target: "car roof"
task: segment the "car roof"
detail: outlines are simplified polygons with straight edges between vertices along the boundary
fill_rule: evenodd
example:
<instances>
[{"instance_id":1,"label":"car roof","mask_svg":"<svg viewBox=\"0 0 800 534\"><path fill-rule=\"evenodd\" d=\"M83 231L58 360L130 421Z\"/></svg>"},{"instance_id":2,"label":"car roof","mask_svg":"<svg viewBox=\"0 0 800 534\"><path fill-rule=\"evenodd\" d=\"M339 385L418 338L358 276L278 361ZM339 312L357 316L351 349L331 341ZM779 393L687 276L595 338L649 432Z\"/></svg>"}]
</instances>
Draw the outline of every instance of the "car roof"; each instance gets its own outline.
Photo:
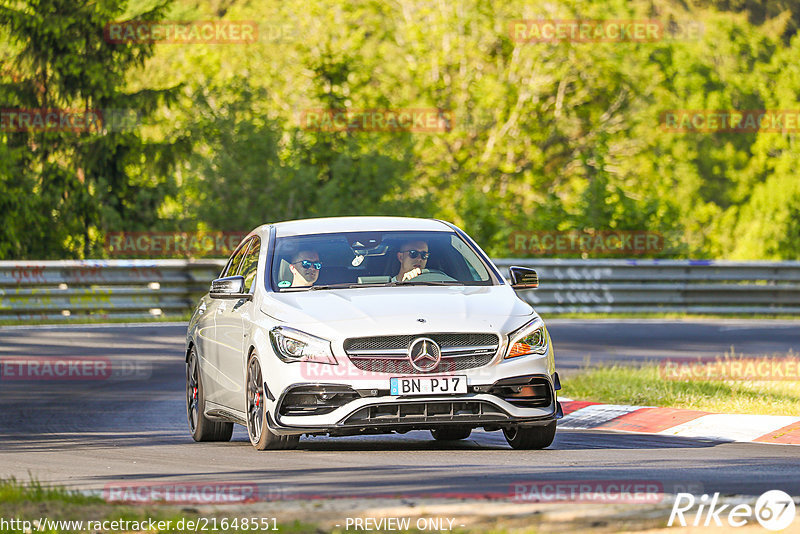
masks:
<instances>
[{"instance_id":1,"label":"car roof","mask_svg":"<svg viewBox=\"0 0 800 534\"><path fill-rule=\"evenodd\" d=\"M431 219L395 217L360 216L358 217L339 217L308 219L280 222L274 224L278 237L324 233L352 232L365 231L436 231L453 232L452 228L442 221Z\"/></svg>"}]
</instances>

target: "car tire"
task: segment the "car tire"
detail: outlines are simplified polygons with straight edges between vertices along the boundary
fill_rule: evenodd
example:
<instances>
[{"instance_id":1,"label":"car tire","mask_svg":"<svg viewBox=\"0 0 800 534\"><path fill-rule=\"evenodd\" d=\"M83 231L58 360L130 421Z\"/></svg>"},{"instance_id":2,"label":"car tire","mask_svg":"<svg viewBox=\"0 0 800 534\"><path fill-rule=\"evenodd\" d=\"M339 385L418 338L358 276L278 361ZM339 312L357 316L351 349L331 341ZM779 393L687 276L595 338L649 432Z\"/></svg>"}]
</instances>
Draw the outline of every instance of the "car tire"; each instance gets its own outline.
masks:
<instances>
[{"instance_id":1,"label":"car tire","mask_svg":"<svg viewBox=\"0 0 800 534\"><path fill-rule=\"evenodd\" d=\"M186 366L186 401L187 417L191 433L194 441L199 442L230 441L233 431L233 423L212 421L205 416L205 405L203 385L197 357L194 345L190 351Z\"/></svg>"},{"instance_id":2,"label":"car tire","mask_svg":"<svg viewBox=\"0 0 800 534\"><path fill-rule=\"evenodd\" d=\"M507 441L512 448L520 450L542 449L547 447L552 444L555 436L557 422L553 421L544 426L526 427L514 427L503 429L503 432Z\"/></svg>"},{"instance_id":3,"label":"car tire","mask_svg":"<svg viewBox=\"0 0 800 534\"><path fill-rule=\"evenodd\" d=\"M438 441L456 441L465 439L469 437L472 431L472 427L453 426L455 427L445 427L434 429L430 431L434 439Z\"/></svg>"},{"instance_id":4,"label":"car tire","mask_svg":"<svg viewBox=\"0 0 800 534\"><path fill-rule=\"evenodd\" d=\"M256 354L252 353L248 361L246 382L247 408L247 428L251 443L258 451L269 450L292 449L297 447L299 440L299 436L281 436L272 432L267 423L267 412L265 404L264 383L259 360Z\"/></svg>"}]
</instances>

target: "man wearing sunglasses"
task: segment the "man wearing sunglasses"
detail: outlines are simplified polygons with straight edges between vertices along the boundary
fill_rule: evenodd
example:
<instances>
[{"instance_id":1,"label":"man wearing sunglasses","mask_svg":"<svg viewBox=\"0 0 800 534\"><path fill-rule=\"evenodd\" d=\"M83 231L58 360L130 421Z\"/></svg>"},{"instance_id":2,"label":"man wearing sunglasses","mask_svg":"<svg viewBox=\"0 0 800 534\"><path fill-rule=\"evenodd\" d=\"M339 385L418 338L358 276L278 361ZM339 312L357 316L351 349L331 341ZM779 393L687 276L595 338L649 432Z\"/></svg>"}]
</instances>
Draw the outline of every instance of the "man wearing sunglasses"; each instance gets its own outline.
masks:
<instances>
[{"instance_id":1,"label":"man wearing sunglasses","mask_svg":"<svg viewBox=\"0 0 800 534\"><path fill-rule=\"evenodd\" d=\"M423 241L410 241L402 244L398 253L397 257L400 263L400 268L398 273L391 281L406 281L415 278L424 272L430 254L427 243Z\"/></svg>"},{"instance_id":2,"label":"man wearing sunglasses","mask_svg":"<svg viewBox=\"0 0 800 534\"><path fill-rule=\"evenodd\" d=\"M310 250L304 250L298 252L292 256L289 267L293 277L291 287L310 287L317 281L322 264L319 259L318 253Z\"/></svg>"}]
</instances>

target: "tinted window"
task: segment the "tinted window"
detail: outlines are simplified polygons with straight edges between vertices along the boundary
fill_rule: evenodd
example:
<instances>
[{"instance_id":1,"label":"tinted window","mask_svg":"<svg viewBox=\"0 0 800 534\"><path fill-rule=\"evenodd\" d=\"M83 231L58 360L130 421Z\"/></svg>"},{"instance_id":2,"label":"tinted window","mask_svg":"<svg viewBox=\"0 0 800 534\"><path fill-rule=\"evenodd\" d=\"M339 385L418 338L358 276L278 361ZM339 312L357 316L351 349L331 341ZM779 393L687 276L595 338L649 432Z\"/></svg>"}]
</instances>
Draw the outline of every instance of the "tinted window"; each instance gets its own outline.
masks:
<instances>
[{"instance_id":1,"label":"tinted window","mask_svg":"<svg viewBox=\"0 0 800 534\"><path fill-rule=\"evenodd\" d=\"M254 238L246 255L243 260L240 273L245 279L245 285L244 290L246 293L250 292L254 281L256 277L260 247L260 238Z\"/></svg>"},{"instance_id":2,"label":"tinted window","mask_svg":"<svg viewBox=\"0 0 800 534\"><path fill-rule=\"evenodd\" d=\"M228 264L228 266L223 273L221 277L233 276L237 274L243 258L246 251L252 239L242 245L234 254Z\"/></svg>"},{"instance_id":3,"label":"tinted window","mask_svg":"<svg viewBox=\"0 0 800 534\"><path fill-rule=\"evenodd\" d=\"M457 234L450 232L361 232L306 235L279 237L276 241L276 249L271 268L274 290L304 290L312 286L349 287L382 285L393 286L408 284L452 285L490 285L494 283L484 259L473 251ZM403 277L417 263L420 271L408 280Z\"/></svg>"}]
</instances>

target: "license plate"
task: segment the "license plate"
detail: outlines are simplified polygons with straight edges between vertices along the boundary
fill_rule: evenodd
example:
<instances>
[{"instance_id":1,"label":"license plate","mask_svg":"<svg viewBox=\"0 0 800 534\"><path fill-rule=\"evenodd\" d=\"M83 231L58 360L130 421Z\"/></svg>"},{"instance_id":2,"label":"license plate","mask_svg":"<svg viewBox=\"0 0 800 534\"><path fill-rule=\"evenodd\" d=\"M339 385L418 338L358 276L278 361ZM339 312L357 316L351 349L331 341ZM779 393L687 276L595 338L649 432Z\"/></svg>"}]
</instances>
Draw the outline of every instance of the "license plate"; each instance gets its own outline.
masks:
<instances>
[{"instance_id":1,"label":"license plate","mask_svg":"<svg viewBox=\"0 0 800 534\"><path fill-rule=\"evenodd\" d=\"M390 378L390 395L396 396L413 395L446 394L467 394L467 376L439 376L437 377L402 377Z\"/></svg>"}]
</instances>

